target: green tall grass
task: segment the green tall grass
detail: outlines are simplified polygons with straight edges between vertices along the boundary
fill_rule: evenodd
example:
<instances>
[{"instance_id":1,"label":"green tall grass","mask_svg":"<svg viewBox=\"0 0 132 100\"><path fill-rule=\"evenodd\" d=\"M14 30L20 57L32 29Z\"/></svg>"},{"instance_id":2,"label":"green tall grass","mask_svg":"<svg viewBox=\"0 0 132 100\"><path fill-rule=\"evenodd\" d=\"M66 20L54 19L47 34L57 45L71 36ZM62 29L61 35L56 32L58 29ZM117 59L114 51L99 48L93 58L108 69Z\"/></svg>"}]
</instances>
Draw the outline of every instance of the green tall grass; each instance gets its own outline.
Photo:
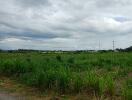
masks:
<instances>
[{"instance_id":1,"label":"green tall grass","mask_svg":"<svg viewBox=\"0 0 132 100\"><path fill-rule=\"evenodd\" d=\"M109 96L107 95L112 96L116 94L116 81L120 78L127 77L127 74L132 72L132 53L112 53L108 52L110 53L85 53L75 54L71 53L59 54L60 55L53 53L49 54L33 53L0 53L0 73L1 75L5 75L16 78L18 81L24 84L39 88L42 91L51 90L61 94L70 93L77 93L88 92L93 93L100 96L104 95ZM125 88L123 90L123 96L128 99L130 100L131 98L131 90L129 86L125 84Z\"/></svg>"},{"instance_id":2,"label":"green tall grass","mask_svg":"<svg viewBox=\"0 0 132 100\"><path fill-rule=\"evenodd\" d=\"M125 100L132 100L132 79L127 79L129 80L126 80L125 84L123 86L122 90L122 94Z\"/></svg>"}]
</instances>

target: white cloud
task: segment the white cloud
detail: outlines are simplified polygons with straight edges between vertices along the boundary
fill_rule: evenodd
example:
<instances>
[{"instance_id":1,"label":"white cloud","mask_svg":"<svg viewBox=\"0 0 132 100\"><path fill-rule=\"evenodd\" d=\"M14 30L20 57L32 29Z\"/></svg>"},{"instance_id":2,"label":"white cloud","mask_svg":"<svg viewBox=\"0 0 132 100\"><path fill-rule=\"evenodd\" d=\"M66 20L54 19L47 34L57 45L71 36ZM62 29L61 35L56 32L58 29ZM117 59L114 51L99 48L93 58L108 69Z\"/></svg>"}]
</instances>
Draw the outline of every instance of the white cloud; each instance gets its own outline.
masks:
<instances>
[{"instance_id":1,"label":"white cloud","mask_svg":"<svg viewBox=\"0 0 132 100\"><path fill-rule=\"evenodd\" d=\"M112 42L113 40L117 41L117 47L121 47L124 48L132 44L131 43L130 39L127 39L131 36L132 28L132 18L131 20L132 14L130 13L132 10L132 0L75 0L77 1L69 0L5 0L0 0L0 47L8 49L26 48L37 49L64 49L68 50L75 49L98 49L98 42L102 40L102 48L107 49L112 48ZM121 42L125 40L125 43Z\"/></svg>"}]
</instances>

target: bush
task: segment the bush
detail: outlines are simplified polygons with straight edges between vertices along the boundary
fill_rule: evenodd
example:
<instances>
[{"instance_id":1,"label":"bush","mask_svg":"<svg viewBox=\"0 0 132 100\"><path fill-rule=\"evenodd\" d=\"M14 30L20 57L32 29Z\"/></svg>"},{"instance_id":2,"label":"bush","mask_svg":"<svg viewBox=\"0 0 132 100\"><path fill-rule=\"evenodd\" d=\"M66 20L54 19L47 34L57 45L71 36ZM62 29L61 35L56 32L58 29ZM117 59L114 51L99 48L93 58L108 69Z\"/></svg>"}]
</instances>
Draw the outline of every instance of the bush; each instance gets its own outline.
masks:
<instances>
[{"instance_id":1,"label":"bush","mask_svg":"<svg viewBox=\"0 0 132 100\"><path fill-rule=\"evenodd\" d=\"M115 94L115 84L113 79L112 76L108 75L105 77L106 85L106 93L112 96Z\"/></svg>"},{"instance_id":2,"label":"bush","mask_svg":"<svg viewBox=\"0 0 132 100\"><path fill-rule=\"evenodd\" d=\"M123 86L122 91L123 98L126 100L132 100L132 79L128 79L130 80L127 80Z\"/></svg>"},{"instance_id":3,"label":"bush","mask_svg":"<svg viewBox=\"0 0 132 100\"><path fill-rule=\"evenodd\" d=\"M70 58L69 58L67 62L71 64L74 64L75 63L75 59L72 57Z\"/></svg>"},{"instance_id":4,"label":"bush","mask_svg":"<svg viewBox=\"0 0 132 100\"><path fill-rule=\"evenodd\" d=\"M63 61L60 55L58 55L57 54L56 59L61 62L62 61Z\"/></svg>"},{"instance_id":5,"label":"bush","mask_svg":"<svg viewBox=\"0 0 132 100\"><path fill-rule=\"evenodd\" d=\"M94 72L87 72L86 76L85 77L85 81L86 89L95 90L93 91L98 91L99 86L98 88L99 80L99 79Z\"/></svg>"},{"instance_id":6,"label":"bush","mask_svg":"<svg viewBox=\"0 0 132 100\"><path fill-rule=\"evenodd\" d=\"M7 60L3 62L1 67L0 68L0 72L6 74L6 75L15 74L13 73L15 68L15 63L11 60Z\"/></svg>"},{"instance_id":7,"label":"bush","mask_svg":"<svg viewBox=\"0 0 132 100\"><path fill-rule=\"evenodd\" d=\"M84 81L82 77L78 74L74 74L72 77L71 87L72 86L71 88L73 92L74 91L76 93L82 92L81 91L83 88L83 81Z\"/></svg>"}]
</instances>

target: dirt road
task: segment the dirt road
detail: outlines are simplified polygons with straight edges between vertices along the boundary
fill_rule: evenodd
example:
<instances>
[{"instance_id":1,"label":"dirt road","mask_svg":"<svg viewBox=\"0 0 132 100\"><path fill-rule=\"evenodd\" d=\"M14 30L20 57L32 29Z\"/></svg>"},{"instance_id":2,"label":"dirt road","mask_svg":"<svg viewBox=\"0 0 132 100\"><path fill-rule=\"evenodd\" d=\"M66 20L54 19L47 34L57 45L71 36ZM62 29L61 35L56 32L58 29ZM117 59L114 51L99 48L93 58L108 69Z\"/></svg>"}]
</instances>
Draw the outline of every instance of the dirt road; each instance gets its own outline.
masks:
<instances>
[{"instance_id":1,"label":"dirt road","mask_svg":"<svg viewBox=\"0 0 132 100\"><path fill-rule=\"evenodd\" d=\"M14 97L9 95L10 94L0 92L0 100L19 100Z\"/></svg>"},{"instance_id":2,"label":"dirt road","mask_svg":"<svg viewBox=\"0 0 132 100\"><path fill-rule=\"evenodd\" d=\"M5 91L0 90L0 100L27 100L23 97L14 96L9 93Z\"/></svg>"}]
</instances>

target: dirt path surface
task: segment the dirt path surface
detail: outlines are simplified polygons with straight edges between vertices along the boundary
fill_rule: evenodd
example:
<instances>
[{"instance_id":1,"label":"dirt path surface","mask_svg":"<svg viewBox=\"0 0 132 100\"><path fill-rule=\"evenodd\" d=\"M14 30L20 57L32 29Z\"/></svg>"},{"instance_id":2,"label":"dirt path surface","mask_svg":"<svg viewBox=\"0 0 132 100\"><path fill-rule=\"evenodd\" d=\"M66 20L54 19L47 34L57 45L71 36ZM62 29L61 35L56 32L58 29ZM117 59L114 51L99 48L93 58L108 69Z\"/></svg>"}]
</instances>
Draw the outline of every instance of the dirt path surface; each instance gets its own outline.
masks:
<instances>
[{"instance_id":1,"label":"dirt path surface","mask_svg":"<svg viewBox=\"0 0 132 100\"><path fill-rule=\"evenodd\" d=\"M20 96L16 95L13 95L12 93L1 88L0 89L0 100L27 100L26 97L22 96L18 95Z\"/></svg>"},{"instance_id":2,"label":"dirt path surface","mask_svg":"<svg viewBox=\"0 0 132 100\"><path fill-rule=\"evenodd\" d=\"M17 95L14 93L13 94L13 89L15 89L13 86L12 88L13 84L12 86L13 82L12 84L11 82L8 78L7 80L4 78L0 78L0 100L27 100L25 97L21 96L19 95L21 94Z\"/></svg>"},{"instance_id":3,"label":"dirt path surface","mask_svg":"<svg viewBox=\"0 0 132 100\"><path fill-rule=\"evenodd\" d=\"M7 93L3 92L0 91L0 100L19 100L21 99L17 99L17 98L12 96Z\"/></svg>"}]
</instances>

